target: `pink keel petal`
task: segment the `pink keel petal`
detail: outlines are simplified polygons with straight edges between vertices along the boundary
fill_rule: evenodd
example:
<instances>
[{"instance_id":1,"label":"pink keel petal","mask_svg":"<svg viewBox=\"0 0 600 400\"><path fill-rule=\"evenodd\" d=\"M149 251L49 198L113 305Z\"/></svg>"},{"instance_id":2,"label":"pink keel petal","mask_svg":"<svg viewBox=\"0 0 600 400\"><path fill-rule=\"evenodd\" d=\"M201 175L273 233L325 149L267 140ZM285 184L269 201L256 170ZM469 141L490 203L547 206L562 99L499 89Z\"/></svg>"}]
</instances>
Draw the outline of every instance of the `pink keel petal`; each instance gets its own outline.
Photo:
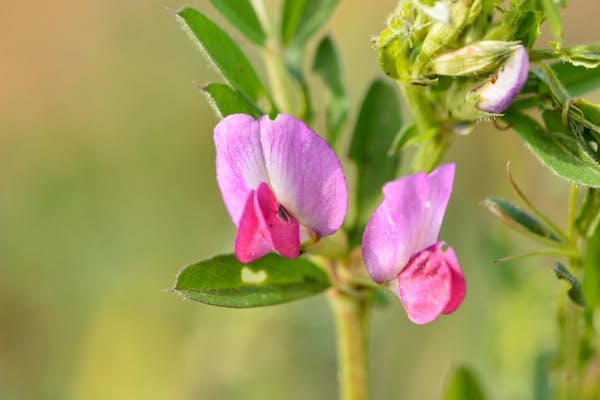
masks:
<instances>
[{"instance_id":1,"label":"pink keel petal","mask_svg":"<svg viewBox=\"0 0 600 400\"><path fill-rule=\"evenodd\" d=\"M238 226L238 230L235 241L235 254L239 261L243 263L248 263L257 259L265 255L270 252L271 247L263 237L260 231L260 226L259 217L256 212L255 201L256 195L256 191L250 191L241 217Z\"/></svg>"},{"instance_id":2,"label":"pink keel petal","mask_svg":"<svg viewBox=\"0 0 600 400\"><path fill-rule=\"evenodd\" d=\"M449 258L442 249L442 242L436 244L420 252L411 258L408 264L399 275L397 293L411 321L417 324L424 324L432 321L444 312L448 313L454 310L460 303L464 294L464 286L461 296L457 285L453 289L454 273L453 269L448 262Z\"/></svg>"},{"instance_id":3,"label":"pink keel petal","mask_svg":"<svg viewBox=\"0 0 600 400\"><path fill-rule=\"evenodd\" d=\"M328 144L301 121L288 115L280 114L274 121L265 116L259 119L263 152L270 185L278 201L304 226L314 231L321 237L334 233L342 225L347 209L348 196L344 175L338 158Z\"/></svg>"},{"instance_id":4,"label":"pink keel petal","mask_svg":"<svg viewBox=\"0 0 600 400\"><path fill-rule=\"evenodd\" d=\"M261 183L256 192L256 198L255 205L257 213L260 211L261 218L259 218L260 228L263 236L276 252L285 257L290 258L295 258L299 256L300 236L299 225L295 218L279 205L273 193L266 183Z\"/></svg>"},{"instance_id":5,"label":"pink keel petal","mask_svg":"<svg viewBox=\"0 0 600 400\"><path fill-rule=\"evenodd\" d=\"M451 276L451 280L450 299L442 313L449 314L456 310L463 301L466 291L466 283L454 251L451 247L447 247L446 251L441 254L445 258L446 262L450 268Z\"/></svg>"},{"instance_id":6,"label":"pink keel petal","mask_svg":"<svg viewBox=\"0 0 600 400\"><path fill-rule=\"evenodd\" d=\"M272 250L287 258L294 258L299 256L299 225L295 218L288 213L280 206L266 183L261 183L255 191L251 191L239 224L235 245L235 255L241 262L246 263L253 261L265 255Z\"/></svg>"}]
</instances>

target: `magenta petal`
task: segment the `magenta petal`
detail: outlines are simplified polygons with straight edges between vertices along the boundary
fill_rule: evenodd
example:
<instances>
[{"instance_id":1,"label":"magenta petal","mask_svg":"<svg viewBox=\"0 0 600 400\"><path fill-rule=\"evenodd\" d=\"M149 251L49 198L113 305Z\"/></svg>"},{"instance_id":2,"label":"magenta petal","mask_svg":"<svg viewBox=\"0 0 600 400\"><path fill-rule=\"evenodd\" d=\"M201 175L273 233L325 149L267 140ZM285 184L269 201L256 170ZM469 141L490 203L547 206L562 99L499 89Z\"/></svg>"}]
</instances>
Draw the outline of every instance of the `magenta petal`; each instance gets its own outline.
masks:
<instances>
[{"instance_id":1,"label":"magenta petal","mask_svg":"<svg viewBox=\"0 0 600 400\"><path fill-rule=\"evenodd\" d=\"M452 274L451 269L441 251L441 242L415 255L401 272L398 277L397 293L407 313L409 319L416 324L424 324L432 321L445 311L451 299L452 283Z\"/></svg>"},{"instance_id":2,"label":"magenta petal","mask_svg":"<svg viewBox=\"0 0 600 400\"><path fill-rule=\"evenodd\" d=\"M268 177L266 171L260 137L260 129L259 122L247 115L241 114L235 114L227 117L218 123L214 130L214 139L216 147L216 166L217 180L227 209L234 222L238 227L246 205L249 193L258 187L261 182L268 182Z\"/></svg>"},{"instance_id":3,"label":"magenta petal","mask_svg":"<svg viewBox=\"0 0 600 400\"><path fill-rule=\"evenodd\" d=\"M261 224L255 208L256 198L256 191L250 191L241 217L238 226L238 230L235 241L235 254L239 261L243 263L248 263L257 259L265 255L271 251L271 245L266 241L261 233Z\"/></svg>"},{"instance_id":4,"label":"magenta petal","mask_svg":"<svg viewBox=\"0 0 600 400\"><path fill-rule=\"evenodd\" d=\"M466 283L454 251L451 247L447 247L444 252L442 245L442 255L450 269L451 277L450 298L446 306L443 311L444 314L449 314L456 310L459 307L463 300L466 292Z\"/></svg>"},{"instance_id":5,"label":"magenta petal","mask_svg":"<svg viewBox=\"0 0 600 400\"><path fill-rule=\"evenodd\" d=\"M262 183L258 188L256 192L256 201L255 205L257 214L260 212L259 218L260 229L264 237L276 252L285 257L290 258L295 258L299 256L300 238L299 225L295 218L286 211L283 207L278 204L274 195L266 183Z\"/></svg>"},{"instance_id":6,"label":"magenta petal","mask_svg":"<svg viewBox=\"0 0 600 400\"><path fill-rule=\"evenodd\" d=\"M345 180L340 162L334 152L324 140L306 126L303 122L288 115L281 114L273 121L266 116L260 119L262 146L270 185L277 199L302 225L312 229L321 237L334 233L342 224L347 210L347 192Z\"/></svg>"}]
</instances>

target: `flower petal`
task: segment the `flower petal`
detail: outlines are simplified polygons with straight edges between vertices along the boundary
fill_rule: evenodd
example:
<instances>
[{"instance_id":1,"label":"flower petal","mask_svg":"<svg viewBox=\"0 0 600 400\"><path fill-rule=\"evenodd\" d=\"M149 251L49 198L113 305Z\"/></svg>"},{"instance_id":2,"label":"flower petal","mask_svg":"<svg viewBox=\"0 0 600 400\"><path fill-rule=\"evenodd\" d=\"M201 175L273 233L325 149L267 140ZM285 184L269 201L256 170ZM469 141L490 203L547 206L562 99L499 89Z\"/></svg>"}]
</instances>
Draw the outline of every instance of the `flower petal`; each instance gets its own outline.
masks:
<instances>
[{"instance_id":1,"label":"flower petal","mask_svg":"<svg viewBox=\"0 0 600 400\"><path fill-rule=\"evenodd\" d=\"M438 239L441 226L446 209L452 189L455 171L455 164L451 163L440 166L427 176L427 193L423 203L424 209L422 225L420 237L417 243L417 252L434 244Z\"/></svg>"},{"instance_id":2,"label":"flower petal","mask_svg":"<svg viewBox=\"0 0 600 400\"><path fill-rule=\"evenodd\" d=\"M261 232L266 241L270 244L273 249L281 255L288 258L295 258L299 256L300 240L300 236L299 225L295 218L279 205L273 193L266 183L261 183L256 192L255 206L258 215Z\"/></svg>"},{"instance_id":3,"label":"flower petal","mask_svg":"<svg viewBox=\"0 0 600 400\"><path fill-rule=\"evenodd\" d=\"M218 123L214 130L214 139L216 147L216 167L217 179L225 205L234 223L238 226L251 191L256 189L261 182L268 182L260 136L260 124L250 116L243 114L235 114L226 117Z\"/></svg>"},{"instance_id":4,"label":"flower petal","mask_svg":"<svg viewBox=\"0 0 600 400\"><path fill-rule=\"evenodd\" d=\"M394 279L408 260L410 256L406 248L406 244L401 238L402 227L397 225L385 201L376 209L376 210L368 222L362 237L362 255L364 262L369 274L374 281L380 283Z\"/></svg>"},{"instance_id":5,"label":"flower petal","mask_svg":"<svg viewBox=\"0 0 600 400\"><path fill-rule=\"evenodd\" d=\"M263 182L258 187L256 191L250 191L239 225L235 243L235 255L242 263L248 263L262 257L272 250L287 258L295 258L299 256L300 238L299 225L297 221L282 208L278 205L277 200L267 184Z\"/></svg>"},{"instance_id":6,"label":"flower petal","mask_svg":"<svg viewBox=\"0 0 600 400\"><path fill-rule=\"evenodd\" d=\"M271 251L271 245L266 241L261 233L259 217L255 206L256 200L256 191L250 190L242 215L240 219L237 234L235 240L235 254L239 261L243 263L248 263L257 259L265 255Z\"/></svg>"},{"instance_id":7,"label":"flower petal","mask_svg":"<svg viewBox=\"0 0 600 400\"><path fill-rule=\"evenodd\" d=\"M347 209L347 192L345 180L340 162L334 152L324 140L306 126L303 122L288 115L281 114L273 121L266 116L259 119L263 152L270 185L278 201L303 225L312 229L320 236L325 236L333 233L342 225Z\"/></svg>"},{"instance_id":8,"label":"flower petal","mask_svg":"<svg viewBox=\"0 0 600 400\"><path fill-rule=\"evenodd\" d=\"M446 306L443 311L444 314L449 314L456 310L463 301L466 291L466 285L465 280L457 260L454 250L448 246L444 252L442 246L442 255L450 269L451 277L450 298Z\"/></svg>"},{"instance_id":9,"label":"flower petal","mask_svg":"<svg viewBox=\"0 0 600 400\"><path fill-rule=\"evenodd\" d=\"M514 98L521 90L528 76L529 62L527 51L524 46L519 45L510 57L501 65L493 79L476 89L480 97L477 106L480 110L496 114L502 113L510 104Z\"/></svg>"},{"instance_id":10,"label":"flower petal","mask_svg":"<svg viewBox=\"0 0 600 400\"><path fill-rule=\"evenodd\" d=\"M407 313L409 319L416 324L424 324L432 321L445 311L451 299L452 279L451 269L442 253L440 242L416 254L398 276L396 291Z\"/></svg>"}]
</instances>

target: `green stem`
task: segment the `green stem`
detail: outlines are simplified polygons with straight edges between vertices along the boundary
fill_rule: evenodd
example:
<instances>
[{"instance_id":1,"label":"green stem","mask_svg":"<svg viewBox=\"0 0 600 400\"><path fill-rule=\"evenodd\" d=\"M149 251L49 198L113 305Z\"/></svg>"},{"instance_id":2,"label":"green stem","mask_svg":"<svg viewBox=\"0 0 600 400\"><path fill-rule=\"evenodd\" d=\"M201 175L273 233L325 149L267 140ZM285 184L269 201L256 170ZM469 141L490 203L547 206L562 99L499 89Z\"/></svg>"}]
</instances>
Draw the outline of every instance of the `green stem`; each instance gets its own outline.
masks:
<instances>
[{"instance_id":1,"label":"green stem","mask_svg":"<svg viewBox=\"0 0 600 400\"><path fill-rule=\"evenodd\" d=\"M340 393L339 400L368 400L367 346L366 335L366 326L369 310L369 305L365 299L345 293L334 288L327 292L335 318L336 323L338 347L338 374Z\"/></svg>"},{"instance_id":2,"label":"green stem","mask_svg":"<svg viewBox=\"0 0 600 400\"><path fill-rule=\"evenodd\" d=\"M264 0L251 0L253 6L267 38L263 51L263 57L265 64L267 75L275 104L275 108L282 112L290 114L294 114L294 109L290 86L282 55L283 52L279 40L277 32L267 10Z\"/></svg>"},{"instance_id":3,"label":"green stem","mask_svg":"<svg viewBox=\"0 0 600 400\"><path fill-rule=\"evenodd\" d=\"M542 212L534 205L520 188L517 184L512 175L510 168L510 160L506 167L508 180L511 185L516 192L519 196L536 216L538 217L564 241L568 244L572 246L573 244L569 235L564 233L562 229L556 225L553 221Z\"/></svg>"},{"instance_id":4,"label":"green stem","mask_svg":"<svg viewBox=\"0 0 600 400\"><path fill-rule=\"evenodd\" d=\"M545 60L554 59L558 59L564 55L569 56L573 54L582 53L589 53L596 54L600 52L600 43L594 43L590 44L563 48L559 49L536 49L530 50L529 54L529 58L531 62L537 62Z\"/></svg>"},{"instance_id":5,"label":"green stem","mask_svg":"<svg viewBox=\"0 0 600 400\"><path fill-rule=\"evenodd\" d=\"M521 254L503 257L498 259L493 260L495 263L499 263L516 260L524 258L536 256L553 255L568 257L576 257L580 254L575 250L570 250L564 249L566 250L554 249L543 249L537 251Z\"/></svg>"},{"instance_id":6,"label":"green stem","mask_svg":"<svg viewBox=\"0 0 600 400\"><path fill-rule=\"evenodd\" d=\"M559 311L562 315L560 319L561 324L560 341L560 348L561 362L559 392L559 400L574 400L578 399L578 393L580 377L579 359L580 349L580 343L582 331L581 326L581 319L582 309L578 306L572 303L571 299L564 295L562 301L563 303Z\"/></svg>"},{"instance_id":7,"label":"green stem","mask_svg":"<svg viewBox=\"0 0 600 400\"><path fill-rule=\"evenodd\" d=\"M576 242L575 237L575 220L576 208L577 192L577 188L576 184L571 184L571 188L569 197L568 212L568 221L567 230L568 228L567 234L572 244Z\"/></svg>"},{"instance_id":8,"label":"green stem","mask_svg":"<svg viewBox=\"0 0 600 400\"><path fill-rule=\"evenodd\" d=\"M434 130L435 132L432 137L422 143L413 159L412 166L413 172L423 171L429 172L435 168L441 161L452 142L453 135L440 129L439 124L436 117L436 113L429 101L424 87L408 82L400 82L399 84L404 97L405 98L418 131L421 134Z\"/></svg>"}]
</instances>

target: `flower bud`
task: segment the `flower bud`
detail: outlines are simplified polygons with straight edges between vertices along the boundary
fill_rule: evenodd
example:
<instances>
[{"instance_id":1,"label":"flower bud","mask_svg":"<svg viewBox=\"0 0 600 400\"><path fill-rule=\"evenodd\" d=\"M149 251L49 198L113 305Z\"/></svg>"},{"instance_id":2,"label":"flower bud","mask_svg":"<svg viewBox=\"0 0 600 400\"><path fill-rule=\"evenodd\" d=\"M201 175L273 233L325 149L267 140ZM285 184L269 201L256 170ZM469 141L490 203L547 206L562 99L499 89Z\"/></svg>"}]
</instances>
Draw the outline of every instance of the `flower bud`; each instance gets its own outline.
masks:
<instances>
[{"instance_id":1,"label":"flower bud","mask_svg":"<svg viewBox=\"0 0 600 400\"><path fill-rule=\"evenodd\" d=\"M499 66L495 72L488 76L472 81L462 82L448 97L448 108L454 118L461 120L473 120L502 113L510 104L514 98L521 90L527 78L529 66L529 62L527 52L524 46L518 45L506 61Z\"/></svg>"},{"instance_id":2,"label":"flower bud","mask_svg":"<svg viewBox=\"0 0 600 400\"><path fill-rule=\"evenodd\" d=\"M519 42L491 41L479 41L458 49L442 52L432 60L426 70L426 75L442 75L459 77L477 75L489 72L494 69L501 63L507 59L519 46Z\"/></svg>"}]
</instances>

